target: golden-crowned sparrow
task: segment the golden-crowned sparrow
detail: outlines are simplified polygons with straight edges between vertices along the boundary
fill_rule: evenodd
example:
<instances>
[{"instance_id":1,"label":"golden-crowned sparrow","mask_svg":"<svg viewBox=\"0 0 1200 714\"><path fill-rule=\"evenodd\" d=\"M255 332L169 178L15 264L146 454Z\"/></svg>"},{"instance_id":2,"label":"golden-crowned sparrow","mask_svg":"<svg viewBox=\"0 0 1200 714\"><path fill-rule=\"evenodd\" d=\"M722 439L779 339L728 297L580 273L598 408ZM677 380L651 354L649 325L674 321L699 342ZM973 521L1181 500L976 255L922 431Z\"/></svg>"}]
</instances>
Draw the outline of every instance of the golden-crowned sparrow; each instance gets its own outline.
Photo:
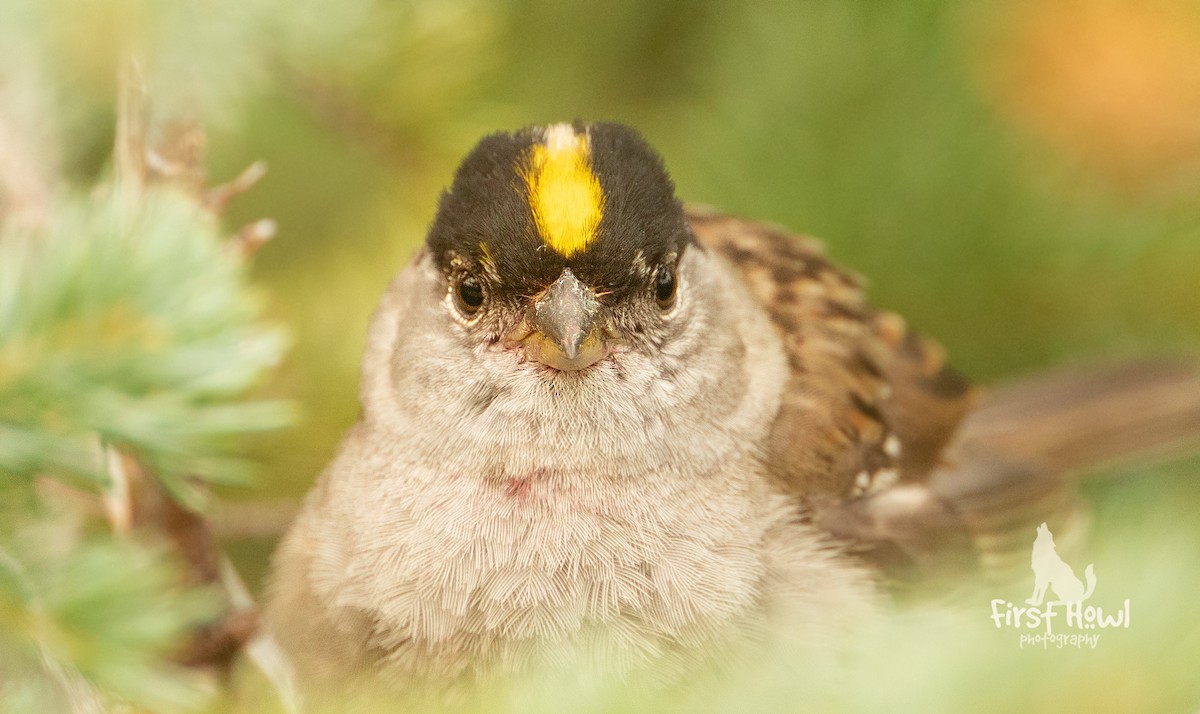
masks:
<instances>
[{"instance_id":1,"label":"golden-crowned sparrow","mask_svg":"<svg viewBox=\"0 0 1200 714\"><path fill-rule=\"evenodd\" d=\"M305 683L338 682L352 673L396 681L469 679L574 657L621 672L645 663L672 672L708 643L780 626L815 644L835 638L842 623L871 606L881 578L905 579L937 561L998 564L1014 552L1023 560L1034 523L1069 514L1060 473L1094 459L1061 447L1078 441L1052 433L1066 405L1087 410L1089 397L1120 404L1122 375L1102 372L1057 385L1057 398L1035 388L991 400L962 425L977 392L944 363L938 347L910 332L898 316L871 308L856 277L828 262L817 243L766 225L682 207L659 157L634 131L621 125L574 123L489 135L465 159L439 205L424 247L389 286L369 330L361 388L362 414L317 484L277 555L268 623ZM1169 405L1153 440L1164 443L1200 422L1200 410ZM1007 430L1007 425L1042 418L1044 441L1030 445ZM1197 383L1189 368L1146 376L1154 384ZM1104 428L1121 435L1120 416Z\"/></svg>"}]
</instances>

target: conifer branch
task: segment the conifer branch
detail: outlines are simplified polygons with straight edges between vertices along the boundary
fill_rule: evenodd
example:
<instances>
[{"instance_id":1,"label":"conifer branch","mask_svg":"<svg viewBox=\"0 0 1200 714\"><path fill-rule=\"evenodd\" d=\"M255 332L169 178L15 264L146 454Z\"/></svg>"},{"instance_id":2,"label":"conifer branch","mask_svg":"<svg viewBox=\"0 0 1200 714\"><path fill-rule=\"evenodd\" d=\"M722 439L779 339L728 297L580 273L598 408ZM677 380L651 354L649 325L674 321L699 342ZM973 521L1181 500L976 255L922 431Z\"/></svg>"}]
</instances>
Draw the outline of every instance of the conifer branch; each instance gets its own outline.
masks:
<instances>
[{"instance_id":1,"label":"conifer branch","mask_svg":"<svg viewBox=\"0 0 1200 714\"><path fill-rule=\"evenodd\" d=\"M258 627L253 603L225 588L231 578L205 513L211 483L243 479L246 465L229 456L232 436L282 426L290 417L286 404L241 402L242 395L280 358L283 335L259 321L259 307L245 284L244 258L274 234L272 221L258 221L222 242L216 220L230 200L260 180L266 167L258 161L227 185L209 189L203 170L205 134L194 119L156 118L144 64L131 53L119 63L113 186L55 204L44 221L17 220L29 210L14 211L8 184L25 180L9 173L0 182L0 374L0 555L0 609L0 710L12 696L42 703L42 710L102 710L115 701L130 701L159 711L200 702L197 674L221 676ZM103 514L116 538L86 537L76 525L86 513Z\"/></svg>"}]
</instances>

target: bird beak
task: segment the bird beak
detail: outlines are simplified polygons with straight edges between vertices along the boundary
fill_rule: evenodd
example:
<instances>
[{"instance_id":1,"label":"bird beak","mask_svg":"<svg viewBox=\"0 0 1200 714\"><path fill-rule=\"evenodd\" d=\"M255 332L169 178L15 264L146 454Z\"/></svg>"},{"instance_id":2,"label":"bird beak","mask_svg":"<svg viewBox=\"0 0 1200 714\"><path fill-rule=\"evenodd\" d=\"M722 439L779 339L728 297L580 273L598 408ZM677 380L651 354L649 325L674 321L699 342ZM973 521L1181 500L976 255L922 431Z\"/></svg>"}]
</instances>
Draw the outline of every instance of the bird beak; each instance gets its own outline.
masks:
<instances>
[{"instance_id":1,"label":"bird beak","mask_svg":"<svg viewBox=\"0 0 1200 714\"><path fill-rule=\"evenodd\" d=\"M569 269L564 269L561 275L533 305L530 318L532 331L522 339L527 355L534 360L561 371L575 371L587 368L605 356L607 351L598 322L600 305L593 291L578 280Z\"/></svg>"}]
</instances>

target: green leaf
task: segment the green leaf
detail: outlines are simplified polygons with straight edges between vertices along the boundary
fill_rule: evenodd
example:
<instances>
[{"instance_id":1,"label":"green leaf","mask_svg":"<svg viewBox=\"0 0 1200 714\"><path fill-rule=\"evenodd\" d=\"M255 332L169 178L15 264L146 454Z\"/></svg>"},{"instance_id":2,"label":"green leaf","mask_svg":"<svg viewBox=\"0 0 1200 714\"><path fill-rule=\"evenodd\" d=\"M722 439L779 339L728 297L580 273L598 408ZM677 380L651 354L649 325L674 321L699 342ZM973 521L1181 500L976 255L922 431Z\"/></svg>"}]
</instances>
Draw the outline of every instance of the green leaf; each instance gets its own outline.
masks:
<instances>
[{"instance_id":1,"label":"green leaf","mask_svg":"<svg viewBox=\"0 0 1200 714\"><path fill-rule=\"evenodd\" d=\"M289 422L291 411L282 403L243 403L237 399L280 359L286 341L281 332L260 322L260 299L247 288L241 258L224 244L211 219L184 196L158 189L129 204L112 195L67 203L43 233L34 235L8 230L0 239L0 470L13 474L49 473L82 476L104 484L105 476L96 439L130 449L148 461L177 494L185 477L227 482L245 479L245 465L229 457L236 435L276 428Z\"/></svg>"}]
</instances>

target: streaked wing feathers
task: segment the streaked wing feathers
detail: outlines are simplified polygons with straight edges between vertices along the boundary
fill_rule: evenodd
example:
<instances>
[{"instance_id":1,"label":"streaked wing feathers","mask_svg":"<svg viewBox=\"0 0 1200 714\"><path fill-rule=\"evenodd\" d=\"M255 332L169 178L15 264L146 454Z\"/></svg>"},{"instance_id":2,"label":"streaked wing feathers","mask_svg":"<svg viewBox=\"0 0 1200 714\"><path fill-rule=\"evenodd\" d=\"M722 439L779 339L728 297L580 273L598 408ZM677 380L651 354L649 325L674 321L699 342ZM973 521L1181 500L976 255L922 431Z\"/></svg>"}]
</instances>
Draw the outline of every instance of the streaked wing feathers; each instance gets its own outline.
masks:
<instances>
[{"instance_id":1,"label":"streaked wing feathers","mask_svg":"<svg viewBox=\"0 0 1200 714\"><path fill-rule=\"evenodd\" d=\"M899 316L874 309L866 300L861 280L827 260L819 243L766 224L729 217L690 207L687 216L700 244L730 261L780 330L792 370L769 446L769 464L774 476L808 505L815 521L888 570L906 570L935 553L970 550L970 540L955 508L928 492L924 480L941 464L941 454L976 397L970 384L945 364L941 347L911 332Z\"/></svg>"}]
</instances>

